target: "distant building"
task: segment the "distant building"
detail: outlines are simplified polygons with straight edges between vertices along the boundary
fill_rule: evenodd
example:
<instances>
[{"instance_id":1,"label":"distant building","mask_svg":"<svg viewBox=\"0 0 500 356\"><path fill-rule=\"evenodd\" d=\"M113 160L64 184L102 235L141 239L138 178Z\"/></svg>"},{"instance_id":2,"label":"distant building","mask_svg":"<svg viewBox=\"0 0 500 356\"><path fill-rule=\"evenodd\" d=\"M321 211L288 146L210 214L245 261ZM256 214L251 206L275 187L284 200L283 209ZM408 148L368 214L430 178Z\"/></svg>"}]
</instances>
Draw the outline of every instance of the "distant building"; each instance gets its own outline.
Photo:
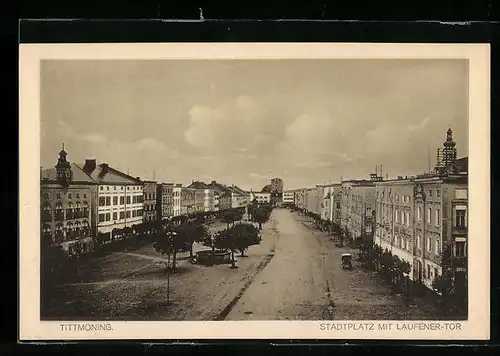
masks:
<instances>
[{"instance_id":1,"label":"distant building","mask_svg":"<svg viewBox=\"0 0 500 356\"><path fill-rule=\"evenodd\" d=\"M250 194L247 192L234 185L227 186L227 187L230 192L231 196L231 207L234 208L239 208L247 206L249 203L250 198Z\"/></svg>"},{"instance_id":2,"label":"distant building","mask_svg":"<svg viewBox=\"0 0 500 356\"><path fill-rule=\"evenodd\" d=\"M144 197L143 192L143 182L138 178L133 177L110 167L107 163L97 165L95 159L87 159L82 169L98 184L97 197L97 233L100 234L100 239L105 242L122 237L119 233L120 229L133 226L143 222Z\"/></svg>"},{"instance_id":3,"label":"distant building","mask_svg":"<svg viewBox=\"0 0 500 356\"><path fill-rule=\"evenodd\" d=\"M45 245L60 245L69 255L73 255L88 252L92 247L92 239L96 225L94 210L97 184L90 176L85 173L79 165L67 161L67 154L64 148L60 152L57 164L54 168L43 170L41 176L41 243Z\"/></svg>"},{"instance_id":4,"label":"distant building","mask_svg":"<svg viewBox=\"0 0 500 356\"><path fill-rule=\"evenodd\" d=\"M173 217L179 216L183 214L182 207L182 196L181 198L182 192L182 185L180 184L173 184L172 188L173 200ZM187 212L187 207L186 210Z\"/></svg>"},{"instance_id":5,"label":"distant building","mask_svg":"<svg viewBox=\"0 0 500 356\"><path fill-rule=\"evenodd\" d=\"M295 204L294 203L294 191L292 190L287 190L283 192L283 203L289 205Z\"/></svg>"},{"instance_id":6,"label":"distant building","mask_svg":"<svg viewBox=\"0 0 500 356\"><path fill-rule=\"evenodd\" d=\"M259 204L270 203L271 199L271 193L267 192L255 192L251 191L250 194L250 202L256 201Z\"/></svg>"},{"instance_id":7,"label":"distant building","mask_svg":"<svg viewBox=\"0 0 500 356\"><path fill-rule=\"evenodd\" d=\"M197 190L198 195L196 200L199 207L200 211L208 212L215 211L215 192L213 188L203 182L193 181L189 187Z\"/></svg>"},{"instance_id":8,"label":"distant building","mask_svg":"<svg viewBox=\"0 0 500 356\"><path fill-rule=\"evenodd\" d=\"M144 208L143 221L146 222L157 221L157 213L156 209L157 203L157 182L151 181L144 181L143 191L144 197Z\"/></svg>"},{"instance_id":9,"label":"distant building","mask_svg":"<svg viewBox=\"0 0 500 356\"><path fill-rule=\"evenodd\" d=\"M181 189L181 215L187 215L192 214L196 212L196 189L193 188L183 187Z\"/></svg>"},{"instance_id":10,"label":"distant building","mask_svg":"<svg viewBox=\"0 0 500 356\"><path fill-rule=\"evenodd\" d=\"M157 185L157 200L156 205L157 219L161 221L168 219L174 216L174 183L162 183ZM179 215L180 213L180 198L179 200Z\"/></svg>"},{"instance_id":11,"label":"distant building","mask_svg":"<svg viewBox=\"0 0 500 356\"><path fill-rule=\"evenodd\" d=\"M229 209L231 209L232 205L232 193L230 189L224 185L214 181L207 185L214 190L214 211L223 211Z\"/></svg>"}]
</instances>

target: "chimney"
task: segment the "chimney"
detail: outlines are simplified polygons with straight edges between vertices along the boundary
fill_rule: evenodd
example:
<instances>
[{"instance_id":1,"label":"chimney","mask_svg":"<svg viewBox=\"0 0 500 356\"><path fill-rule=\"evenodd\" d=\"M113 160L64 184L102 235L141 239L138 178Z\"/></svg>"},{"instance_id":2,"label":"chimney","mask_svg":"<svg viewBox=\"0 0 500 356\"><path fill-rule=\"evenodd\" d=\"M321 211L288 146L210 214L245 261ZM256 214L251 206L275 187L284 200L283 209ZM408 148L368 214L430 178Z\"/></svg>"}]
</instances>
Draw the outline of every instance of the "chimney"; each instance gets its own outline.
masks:
<instances>
[{"instance_id":1,"label":"chimney","mask_svg":"<svg viewBox=\"0 0 500 356\"><path fill-rule=\"evenodd\" d=\"M102 163L100 166L102 170L102 171L107 172L109 169L109 165L106 163Z\"/></svg>"},{"instance_id":2,"label":"chimney","mask_svg":"<svg viewBox=\"0 0 500 356\"><path fill-rule=\"evenodd\" d=\"M136 177L136 179L140 181L140 177Z\"/></svg>"},{"instance_id":3,"label":"chimney","mask_svg":"<svg viewBox=\"0 0 500 356\"><path fill-rule=\"evenodd\" d=\"M85 160L85 164L83 168L83 169L86 173L90 173L94 171L96 168L96 159L87 159Z\"/></svg>"}]
</instances>

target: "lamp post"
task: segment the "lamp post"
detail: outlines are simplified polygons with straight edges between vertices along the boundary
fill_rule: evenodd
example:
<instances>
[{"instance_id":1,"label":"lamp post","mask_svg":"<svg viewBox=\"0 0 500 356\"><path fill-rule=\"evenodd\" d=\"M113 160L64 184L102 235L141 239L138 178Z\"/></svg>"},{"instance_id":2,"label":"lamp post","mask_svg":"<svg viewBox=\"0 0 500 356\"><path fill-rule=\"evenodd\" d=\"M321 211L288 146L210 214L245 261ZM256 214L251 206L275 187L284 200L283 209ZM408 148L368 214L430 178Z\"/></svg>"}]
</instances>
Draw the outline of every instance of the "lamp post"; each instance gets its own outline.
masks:
<instances>
[{"instance_id":1,"label":"lamp post","mask_svg":"<svg viewBox=\"0 0 500 356\"><path fill-rule=\"evenodd\" d=\"M170 250L169 253L167 255L167 305L170 305L170 275L171 271L170 260ZM177 235L178 234L174 231L172 231L168 232L169 235L169 239L172 237Z\"/></svg>"}]
</instances>

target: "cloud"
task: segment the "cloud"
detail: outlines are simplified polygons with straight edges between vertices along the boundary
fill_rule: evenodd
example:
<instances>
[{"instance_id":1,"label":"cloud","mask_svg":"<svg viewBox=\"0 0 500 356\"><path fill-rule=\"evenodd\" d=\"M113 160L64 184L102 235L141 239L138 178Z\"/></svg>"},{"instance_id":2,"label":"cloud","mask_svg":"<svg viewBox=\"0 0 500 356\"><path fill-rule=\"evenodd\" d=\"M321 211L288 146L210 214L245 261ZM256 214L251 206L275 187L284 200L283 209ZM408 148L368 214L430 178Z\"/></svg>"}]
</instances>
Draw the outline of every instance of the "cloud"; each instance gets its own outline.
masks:
<instances>
[{"instance_id":1,"label":"cloud","mask_svg":"<svg viewBox=\"0 0 500 356\"><path fill-rule=\"evenodd\" d=\"M268 113L258 104L254 98L242 94L233 100L217 106L195 105L188 111L189 121L189 125L184 133L184 137L187 143L196 148L216 153L225 153L230 152L243 153L253 151L258 151L265 145L273 142L274 138L270 133L270 122L266 120Z\"/></svg>"},{"instance_id":2,"label":"cloud","mask_svg":"<svg viewBox=\"0 0 500 356\"><path fill-rule=\"evenodd\" d=\"M425 117L420 123L416 125L412 125L408 126L408 131L412 131L421 130L425 128L429 122L429 118L427 117Z\"/></svg>"}]
</instances>

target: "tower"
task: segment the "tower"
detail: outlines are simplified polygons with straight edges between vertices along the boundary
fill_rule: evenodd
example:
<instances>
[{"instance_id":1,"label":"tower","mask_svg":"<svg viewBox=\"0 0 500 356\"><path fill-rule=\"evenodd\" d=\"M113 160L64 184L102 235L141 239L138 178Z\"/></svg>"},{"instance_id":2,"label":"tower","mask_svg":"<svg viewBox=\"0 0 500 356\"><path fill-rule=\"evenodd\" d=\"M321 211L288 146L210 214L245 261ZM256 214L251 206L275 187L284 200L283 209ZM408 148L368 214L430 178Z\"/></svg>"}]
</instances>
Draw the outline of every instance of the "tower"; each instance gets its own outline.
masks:
<instances>
[{"instance_id":1,"label":"tower","mask_svg":"<svg viewBox=\"0 0 500 356\"><path fill-rule=\"evenodd\" d=\"M59 156L58 161L55 167L56 169L56 173L57 179L61 184L66 186L70 184L69 183L72 177L71 164L67 161L66 156L67 158L67 153L64 149L64 144L62 145L62 149L59 153Z\"/></svg>"},{"instance_id":2,"label":"tower","mask_svg":"<svg viewBox=\"0 0 500 356\"><path fill-rule=\"evenodd\" d=\"M438 149L437 152L436 172L440 174L445 174L454 173L456 170L456 160L457 156L456 143L453 139L453 133L450 127L447 131L447 136L442 149Z\"/></svg>"}]
</instances>

